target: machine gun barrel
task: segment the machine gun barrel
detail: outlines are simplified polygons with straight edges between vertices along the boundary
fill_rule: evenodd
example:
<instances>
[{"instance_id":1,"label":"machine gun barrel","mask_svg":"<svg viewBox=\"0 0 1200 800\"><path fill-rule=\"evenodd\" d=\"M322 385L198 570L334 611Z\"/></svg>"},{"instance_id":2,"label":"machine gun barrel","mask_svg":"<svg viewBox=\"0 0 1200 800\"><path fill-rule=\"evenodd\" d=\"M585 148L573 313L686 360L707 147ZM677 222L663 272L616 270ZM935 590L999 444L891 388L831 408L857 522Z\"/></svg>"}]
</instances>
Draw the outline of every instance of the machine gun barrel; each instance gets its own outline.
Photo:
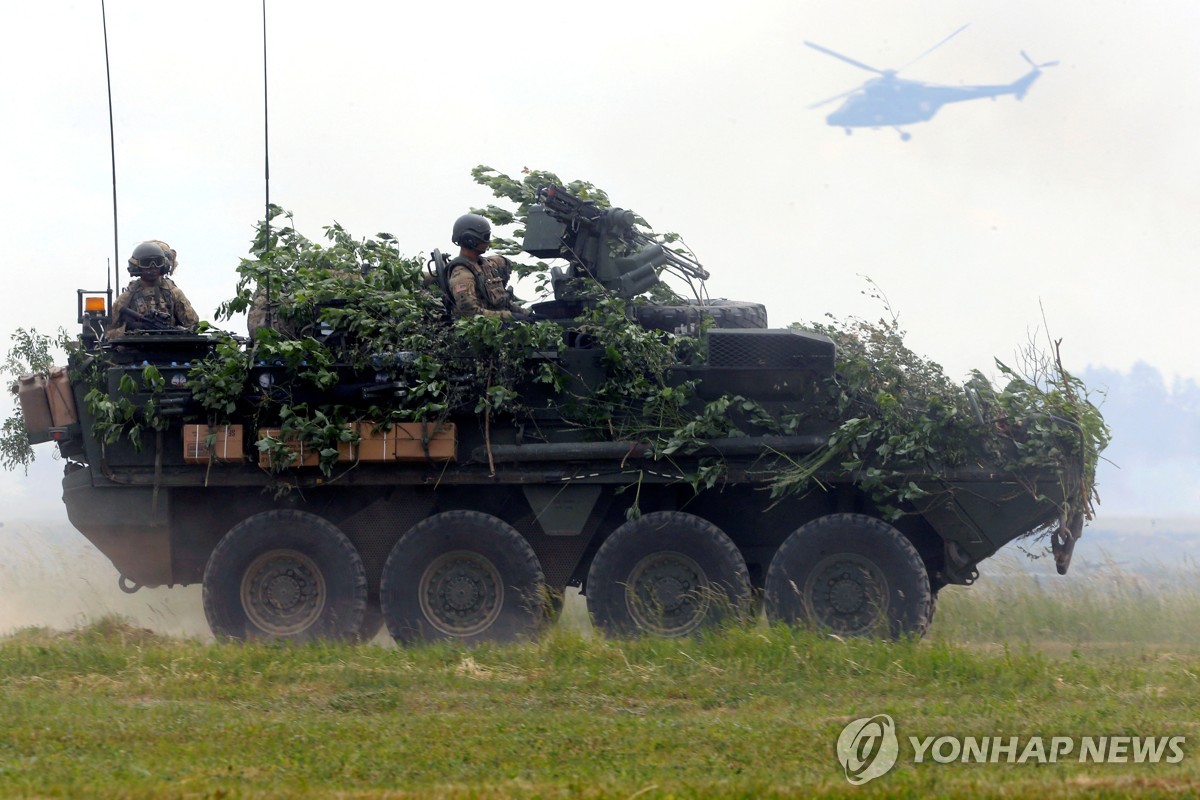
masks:
<instances>
[{"instance_id":1,"label":"machine gun barrel","mask_svg":"<svg viewBox=\"0 0 1200 800\"><path fill-rule=\"evenodd\" d=\"M699 262L692 258L677 252L657 242L651 237L638 231L634 230L632 237L635 242L643 246L655 245L661 248L665 255L664 262L674 267L688 277L706 281L711 276Z\"/></svg>"},{"instance_id":2,"label":"machine gun barrel","mask_svg":"<svg viewBox=\"0 0 1200 800\"><path fill-rule=\"evenodd\" d=\"M537 191L538 200L552 216L560 221L571 223L580 222L592 227L598 225L603 216L603 211L594 203L580 199L560 186L542 186Z\"/></svg>"},{"instance_id":3,"label":"machine gun barrel","mask_svg":"<svg viewBox=\"0 0 1200 800\"><path fill-rule=\"evenodd\" d=\"M545 186L538 190L537 199L555 219L568 224L582 224L590 228L608 227L611 231L618 232L618 237L623 238L634 231L637 218L633 211L615 207L603 208L593 202L581 199L559 186Z\"/></svg>"},{"instance_id":4,"label":"machine gun barrel","mask_svg":"<svg viewBox=\"0 0 1200 800\"><path fill-rule=\"evenodd\" d=\"M175 331L181 332L188 329L174 324L172 318L165 312L153 312L144 315L126 306L120 309L119 318L125 322L128 329L135 330Z\"/></svg>"}]
</instances>

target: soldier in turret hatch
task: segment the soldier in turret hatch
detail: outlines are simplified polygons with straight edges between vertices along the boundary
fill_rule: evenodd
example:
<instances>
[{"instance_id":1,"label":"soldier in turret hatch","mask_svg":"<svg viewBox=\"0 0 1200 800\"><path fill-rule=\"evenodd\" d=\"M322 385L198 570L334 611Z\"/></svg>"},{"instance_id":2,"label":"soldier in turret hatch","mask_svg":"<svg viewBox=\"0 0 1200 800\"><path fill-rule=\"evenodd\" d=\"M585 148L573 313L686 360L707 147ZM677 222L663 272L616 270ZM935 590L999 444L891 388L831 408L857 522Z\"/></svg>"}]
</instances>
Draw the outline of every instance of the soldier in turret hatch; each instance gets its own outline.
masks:
<instances>
[{"instance_id":1,"label":"soldier in turret hatch","mask_svg":"<svg viewBox=\"0 0 1200 800\"><path fill-rule=\"evenodd\" d=\"M490 246L491 233L489 220L477 214L467 214L458 218L453 225L452 242L460 246L460 254L448 264L448 282L455 318L478 315L499 317L508 320L527 320L531 317L507 286L512 272L512 265L508 258L499 255L483 256Z\"/></svg>"},{"instance_id":2,"label":"soldier in turret hatch","mask_svg":"<svg viewBox=\"0 0 1200 800\"><path fill-rule=\"evenodd\" d=\"M180 327L189 328L198 324L199 319L182 290L168 277L177 266L177 252L160 240L149 240L137 245L129 259L128 270L136 279L125 289L113 304L111 322L107 331L109 338L122 336L126 331L161 329Z\"/></svg>"}]
</instances>

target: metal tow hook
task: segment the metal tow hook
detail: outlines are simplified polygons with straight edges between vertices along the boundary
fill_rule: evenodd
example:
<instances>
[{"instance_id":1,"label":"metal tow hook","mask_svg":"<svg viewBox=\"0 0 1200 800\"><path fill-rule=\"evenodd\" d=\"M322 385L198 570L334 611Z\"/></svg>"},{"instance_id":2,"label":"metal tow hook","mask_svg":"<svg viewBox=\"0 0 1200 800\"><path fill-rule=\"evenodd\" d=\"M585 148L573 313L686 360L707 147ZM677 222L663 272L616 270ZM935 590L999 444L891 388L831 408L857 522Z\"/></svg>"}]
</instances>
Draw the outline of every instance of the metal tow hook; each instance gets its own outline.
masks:
<instances>
[{"instance_id":1,"label":"metal tow hook","mask_svg":"<svg viewBox=\"0 0 1200 800\"><path fill-rule=\"evenodd\" d=\"M1075 544L1082 534L1083 520L1083 513L1076 511L1068 518L1061 521L1059 527L1051 534L1051 547L1055 562L1057 572L1061 575L1067 574Z\"/></svg>"}]
</instances>

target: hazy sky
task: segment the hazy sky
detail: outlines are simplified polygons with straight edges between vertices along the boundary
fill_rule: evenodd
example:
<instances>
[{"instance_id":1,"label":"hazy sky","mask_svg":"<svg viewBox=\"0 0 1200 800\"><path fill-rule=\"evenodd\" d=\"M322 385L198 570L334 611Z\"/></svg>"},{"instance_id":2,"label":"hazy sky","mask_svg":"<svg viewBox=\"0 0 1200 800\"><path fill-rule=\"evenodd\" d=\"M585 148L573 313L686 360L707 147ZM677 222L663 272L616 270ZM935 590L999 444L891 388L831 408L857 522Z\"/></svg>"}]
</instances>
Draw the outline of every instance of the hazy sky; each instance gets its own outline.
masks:
<instances>
[{"instance_id":1,"label":"hazy sky","mask_svg":"<svg viewBox=\"0 0 1200 800\"><path fill-rule=\"evenodd\" d=\"M867 275L885 290L916 350L943 364L953 378L1011 356L1032 336L1044 339L1043 313L1070 369L1094 365L1126 370L1140 358L1172 377L1200 378L1193 342L1200 151L1194 145L1200 113L1195 54L1200 48L1200 5L1193 3L1061 2L681 2L339 3L268 0L271 195L310 237L335 219L357 235L392 232L408 254L448 247L453 218L491 198L468 174L480 162L513 174L527 165L593 181L662 230L680 231L712 274L711 296L766 302L773 324L882 312L863 292ZM116 137L120 261L144 238L163 238L180 251L179 282L203 317L232 294L235 272L263 206L262 30L259 3L247 0L188 3L111 0L107 7ZM100 2L47 2L0 5L1 217L8 231L0 307L2 345L16 326L74 329L75 288L104 288L106 261L113 258L112 189ZM865 82L871 74L802 46L806 38L878 68L900 67L967 22L967 30L902 75L949 85L1008 83L1028 71L1021 49L1038 61L1056 60L1020 103L1010 97L947 106L904 141L891 129L843 134L807 105Z\"/></svg>"}]
</instances>

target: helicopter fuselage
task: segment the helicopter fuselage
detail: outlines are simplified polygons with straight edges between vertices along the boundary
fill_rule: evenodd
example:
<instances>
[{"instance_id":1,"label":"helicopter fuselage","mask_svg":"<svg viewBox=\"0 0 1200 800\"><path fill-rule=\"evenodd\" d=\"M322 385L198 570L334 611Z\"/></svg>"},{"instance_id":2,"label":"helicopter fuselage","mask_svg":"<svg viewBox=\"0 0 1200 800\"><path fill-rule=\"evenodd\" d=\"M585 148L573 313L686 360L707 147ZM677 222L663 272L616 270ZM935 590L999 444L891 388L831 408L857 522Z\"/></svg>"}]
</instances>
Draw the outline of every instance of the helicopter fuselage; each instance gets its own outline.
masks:
<instances>
[{"instance_id":1,"label":"helicopter fuselage","mask_svg":"<svg viewBox=\"0 0 1200 800\"><path fill-rule=\"evenodd\" d=\"M1036 68L1010 84L962 86L958 87L932 84L887 76L870 80L859 90L850 95L844 103L826 117L828 124L847 129L858 127L894 127L927 121L932 118L944 104L1011 94L1020 100L1042 70Z\"/></svg>"}]
</instances>

